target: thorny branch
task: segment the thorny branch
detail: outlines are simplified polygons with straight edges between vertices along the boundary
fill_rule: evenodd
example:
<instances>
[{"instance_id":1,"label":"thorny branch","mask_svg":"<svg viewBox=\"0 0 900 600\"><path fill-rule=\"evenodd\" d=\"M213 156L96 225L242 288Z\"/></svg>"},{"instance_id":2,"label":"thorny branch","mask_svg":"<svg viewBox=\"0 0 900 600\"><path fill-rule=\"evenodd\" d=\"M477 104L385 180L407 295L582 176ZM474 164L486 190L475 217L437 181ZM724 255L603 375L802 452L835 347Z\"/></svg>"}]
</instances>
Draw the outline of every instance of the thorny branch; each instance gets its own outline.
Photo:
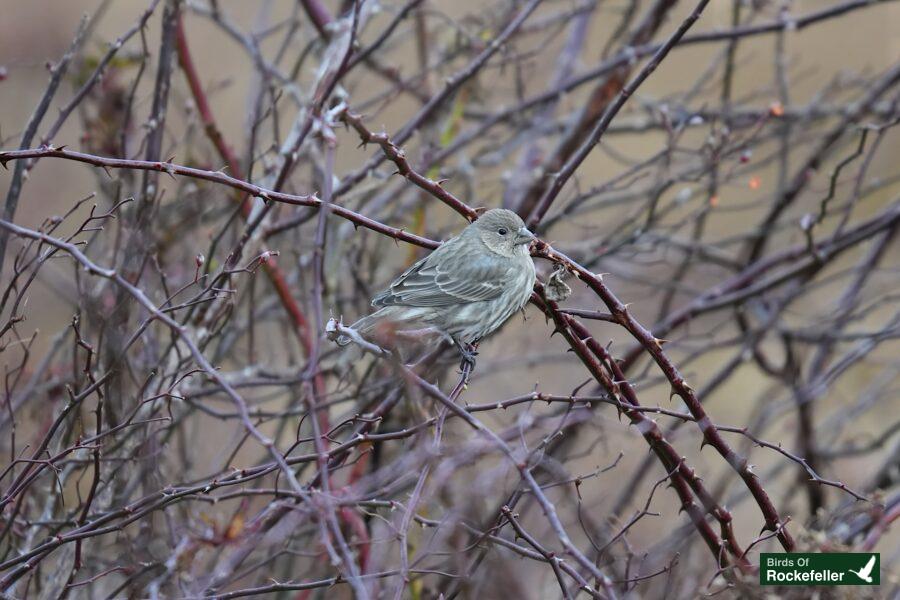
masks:
<instances>
[{"instance_id":1,"label":"thorny branch","mask_svg":"<svg viewBox=\"0 0 900 600\"><path fill-rule=\"evenodd\" d=\"M850 38L891 14L890 1L838 0L797 15L790 3L562 2L527 0L453 8L429 0L301 2L261 6L251 21L231 4L202 0L147 0L97 52L98 25L115 24L103 7L83 20L46 76L25 78L20 65L0 65L0 103L27 102L28 121L4 124L0 147L5 206L0 228L0 348L4 361L0 487L0 592L11 597L312 597L319 593L371 598L696 596L725 590L755 598L759 551L881 550L883 588L897 566L889 551L900 503L898 399L900 324L895 256L900 218L900 176L890 159L897 143L900 67L876 51L865 70L822 63L816 40L796 33L828 27ZM347 328L393 276L491 206L515 208L542 235L530 247L540 275L529 308L479 347L478 367L458 370L456 353L438 346L410 359ZM347 349L329 343L338 333L354 340Z\"/></svg>"}]
</instances>

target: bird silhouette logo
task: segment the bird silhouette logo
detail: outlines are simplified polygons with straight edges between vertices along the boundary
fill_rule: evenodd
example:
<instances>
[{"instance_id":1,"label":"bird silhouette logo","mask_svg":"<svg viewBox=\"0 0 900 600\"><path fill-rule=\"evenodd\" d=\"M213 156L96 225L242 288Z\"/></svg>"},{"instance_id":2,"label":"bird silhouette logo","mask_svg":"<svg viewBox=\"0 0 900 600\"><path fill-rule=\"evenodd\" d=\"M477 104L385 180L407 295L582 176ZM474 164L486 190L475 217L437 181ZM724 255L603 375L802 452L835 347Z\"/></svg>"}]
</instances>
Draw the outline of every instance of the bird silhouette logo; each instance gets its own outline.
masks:
<instances>
[{"instance_id":1,"label":"bird silhouette logo","mask_svg":"<svg viewBox=\"0 0 900 600\"><path fill-rule=\"evenodd\" d=\"M849 568L849 572L853 573L861 579L867 583L872 583L873 579L871 575L873 569L875 565L876 560L876 556L874 553L869 559L865 566L861 569L857 571Z\"/></svg>"}]
</instances>

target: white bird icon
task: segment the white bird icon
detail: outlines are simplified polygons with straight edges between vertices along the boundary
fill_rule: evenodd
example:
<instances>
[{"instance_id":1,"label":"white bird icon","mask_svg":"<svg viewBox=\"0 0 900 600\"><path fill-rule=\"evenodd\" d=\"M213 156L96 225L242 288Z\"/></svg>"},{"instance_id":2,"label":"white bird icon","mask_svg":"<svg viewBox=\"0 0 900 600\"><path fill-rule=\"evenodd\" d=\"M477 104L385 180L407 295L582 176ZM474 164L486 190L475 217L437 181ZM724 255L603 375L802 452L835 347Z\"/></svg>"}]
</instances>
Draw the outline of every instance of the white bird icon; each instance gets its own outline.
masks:
<instances>
[{"instance_id":1,"label":"white bird icon","mask_svg":"<svg viewBox=\"0 0 900 600\"><path fill-rule=\"evenodd\" d=\"M873 580L871 576L871 573L875 564L876 556L877 555L873 554L867 563L863 568L858 571L851 569L849 571L857 575L861 579L867 583L872 583Z\"/></svg>"}]
</instances>

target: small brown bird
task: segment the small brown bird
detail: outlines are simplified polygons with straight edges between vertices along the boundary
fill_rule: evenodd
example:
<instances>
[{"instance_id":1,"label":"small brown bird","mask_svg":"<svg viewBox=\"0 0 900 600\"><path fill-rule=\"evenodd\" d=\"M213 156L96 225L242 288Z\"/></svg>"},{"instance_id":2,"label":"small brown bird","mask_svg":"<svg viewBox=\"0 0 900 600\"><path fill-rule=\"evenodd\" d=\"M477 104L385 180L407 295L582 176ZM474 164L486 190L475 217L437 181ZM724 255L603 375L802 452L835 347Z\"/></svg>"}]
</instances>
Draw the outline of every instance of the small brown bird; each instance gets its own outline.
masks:
<instances>
[{"instance_id":1,"label":"small brown bird","mask_svg":"<svg viewBox=\"0 0 900 600\"><path fill-rule=\"evenodd\" d=\"M528 301L535 282L535 267L528 251L528 244L535 238L517 214L507 209L494 209L486 212L462 231L408 269L372 300L372 305L380 309L350 326L365 337L382 324L389 325L398 333L418 333L420 329L435 332L453 343L460 351L465 361L474 365L473 345L497 329ZM339 345L349 344L350 338L342 336L337 339Z\"/></svg>"}]
</instances>

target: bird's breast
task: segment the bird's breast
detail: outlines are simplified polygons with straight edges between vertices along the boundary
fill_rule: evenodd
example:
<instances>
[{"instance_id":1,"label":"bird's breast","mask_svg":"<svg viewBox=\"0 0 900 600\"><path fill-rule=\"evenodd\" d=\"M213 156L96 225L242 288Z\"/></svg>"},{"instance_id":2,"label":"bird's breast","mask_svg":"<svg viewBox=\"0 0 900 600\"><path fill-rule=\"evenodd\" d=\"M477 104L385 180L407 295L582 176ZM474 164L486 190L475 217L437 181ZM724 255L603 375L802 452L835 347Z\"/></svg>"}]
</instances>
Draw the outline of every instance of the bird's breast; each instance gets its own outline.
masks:
<instances>
[{"instance_id":1,"label":"bird's breast","mask_svg":"<svg viewBox=\"0 0 900 600\"><path fill-rule=\"evenodd\" d=\"M522 261L522 268L520 269L521 301L520 307L524 305L530 298L536 279L536 272L534 263L530 255L526 254Z\"/></svg>"}]
</instances>

